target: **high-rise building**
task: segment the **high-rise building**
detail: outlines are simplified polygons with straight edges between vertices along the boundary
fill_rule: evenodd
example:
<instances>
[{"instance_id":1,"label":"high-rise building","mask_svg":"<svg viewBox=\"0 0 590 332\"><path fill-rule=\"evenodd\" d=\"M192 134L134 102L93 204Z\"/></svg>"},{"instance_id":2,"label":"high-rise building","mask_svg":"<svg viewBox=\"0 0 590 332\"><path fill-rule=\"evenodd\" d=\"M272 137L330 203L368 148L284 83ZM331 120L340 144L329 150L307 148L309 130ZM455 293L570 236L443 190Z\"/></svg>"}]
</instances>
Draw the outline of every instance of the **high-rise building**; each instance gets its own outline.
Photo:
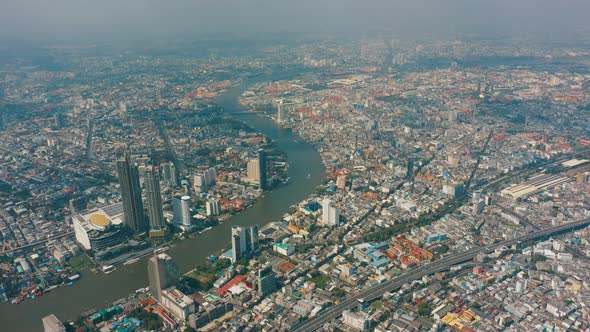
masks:
<instances>
[{"instance_id":1,"label":"high-rise building","mask_svg":"<svg viewBox=\"0 0 590 332\"><path fill-rule=\"evenodd\" d=\"M247 242L247 238L246 229L239 226L233 226L232 229L232 259L234 262L238 260L248 251Z\"/></svg>"},{"instance_id":2,"label":"high-rise building","mask_svg":"<svg viewBox=\"0 0 590 332\"><path fill-rule=\"evenodd\" d=\"M60 113L55 113L54 116L54 121L55 127L59 129L63 127L64 126L64 122L63 115Z\"/></svg>"},{"instance_id":3,"label":"high-rise building","mask_svg":"<svg viewBox=\"0 0 590 332\"><path fill-rule=\"evenodd\" d=\"M258 152L258 157L251 159L248 163L247 171L248 175L248 178L255 182L259 184L259 188L262 190L267 190L267 177L266 170L267 172L266 159L266 153L262 148Z\"/></svg>"},{"instance_id":4,"label":"high-rise building","mask_svg":"<svg viewBox=\"0 0 590 332\"><path fill-rule=\"evenodd\" d=\"M146 202L148 213L150 227L149 232L149 237L161 237L165 235L165 231L166 227L163 212L160 186L158 172L151 166L147 168L144 183L146 194Z\"/></svg>"},{"instance_id":5,"label":"high-rise building","mask_svg":"<svg viewBox=\"0 0 590 332\"><path fill-rule=\"evenodd\" d=\"M274 291L276 287L276 280L275 275L270 264L268 264L262 268L258 272L258 294L263 295L268 294Z\"/></svg>"},{"instance_id":6,"label":"high-rise building","mask_svg":"<svg viewBox=\"0 0 590 332\"><path fill-rule=\"evenodd\" d=\"M253 252L257 251L259 248L259 241L258 226L255 225L247 229L248 246L249 250Z\"/></svg>"},{"instance_id":7,"label":"high-rise building","mask_svg":"<svg viewBox=\"0 0 590 332\"><path fill-rule=\"evenodd\" d=\"M335 226L339 226L339 214L340 216L339 209L335 206L334 202L328 199L324 199L322 202L322 223L328 225Z\"/></svg>"},{"instance_id":8,"label":"high-rise building","mask_svg":"<svg viewBox=\"0 0 590 332\"><path fill-rule=\"evenodd\" d=\"M174 221L177 224L182 225L186 227L191 227L191 212L190 214L191 196L174 196L173 199Z\"/></svg>"},{"instance_id":9,"label":"high-rise building","mask_svg":"<svg viewBox=\"0 0 590 332\"><path fill-rule=\"evenodd\" d=\"M212 167L211 167L204 172L205 183L207 187L210 187L215 185L216 183L216 175L217 177L216 169Z\"/></svg>"},{"instance_id":10,"label":"high-rise building","mask_svg":"<svg viewBox=\"0 0 590 332\"><path fill-rule=\"evenodd\" d=\"M204 174L195 174L193 178L193 189L196 194L198 194L204 192L207 188L207 187Z\"/></svg>"},{"instance_id":11,"label":"high-rise building","mask_svg":"<svg viewBox=\"0 0 590 332\"><path fill-rule=\"evenodd\" d=\"M179 277L176 265L169 255L162 253L151 257L148 261L148 273L150 290L153 296L156 300L161 301L162 291L163 290L173 285Z\"/></svg>"},{"instance_id":12,"label":"high-rise building","mask_svg":"<svg viewBox=\"0 0 590 332\"><path fill-rule=\"evenodd\" d=\"M206 210L207 216L216 216L220 214L221 210L220 200L212 199L206 202Z\"/></svg>"},{"instance_id":13,"label":"high-rise building","mask_svg":"<svg viewBox=\"0 0 590 332\"><path fill-rule=\"evenodd\" d=\"M283 100L280 100L277 107L277 122L283 124L281 123L285 123L289 121L288 113L286 105L284 105Z\"/></svg>"},{"instance_id":14,"label":"high-rise building","mask_svg":"<svg viewBox=\"0 0 590 332\"><path fill-rule=\"evenodd\" d=\"M232 226L232 255L231 259L234 262L247 255L251 254L256 251L259 247L258 231L258 227L256 226L245 228L238 226Z\"/></svg>"},{"instance_id":15,"label":"high-rise building","mask_svg":"<svg viewBox=\"0 0 590 332\"><path fill-rule=\"evenodd\" d=\"M44 328L44 332L63 332L67 331L63 323L53 314L50 315L42 318L43 328Z\"/></svg>"},{"instance_id":16,"label":"high-rise building","mask_svg":"<svg viewBox=\"0 0 590 332\"><path fill-rule=\"evenodd\" d=\"M117 161L117 168L120 186L120 193L122 198L124 213L125 224L136 234L142 234L146 232L146 225L141 196L141 190L139 182L139 176L137 166L131 163L128 153L126 152L123 158Z\"/></svg>"},{"instance_id":17,"label":"high-rise building","mask_svg":"<svg viewBox=\"0 0 590 332\"><path fill-rule=\"evenodd\" d=\"M448 114L448 122L451 123L456 123L457 121L457 111L449 111Z\"/></svg>"},{"instance_id":18,"label":"high-rise building","mask_svg":"<svg viewBox=\"0 0 590 332\"><path fill-rule=\"evenodd\" d=\"M172 187L177 187L178 185L178 173L175 165L171 162L166 162L161 164L163 178L167 185L171 186Z\"/></svg>"}]
</instances>

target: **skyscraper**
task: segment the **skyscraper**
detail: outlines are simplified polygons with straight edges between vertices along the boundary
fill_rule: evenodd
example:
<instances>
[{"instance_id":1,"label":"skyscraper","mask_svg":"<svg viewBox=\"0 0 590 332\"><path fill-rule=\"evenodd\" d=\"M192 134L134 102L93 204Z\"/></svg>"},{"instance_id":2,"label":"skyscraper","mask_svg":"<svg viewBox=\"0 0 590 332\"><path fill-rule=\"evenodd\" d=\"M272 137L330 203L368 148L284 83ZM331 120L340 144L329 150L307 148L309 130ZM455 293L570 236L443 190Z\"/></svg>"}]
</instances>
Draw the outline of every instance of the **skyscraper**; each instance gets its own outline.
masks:
<instances>
[{"instance_id":1,"label":"skyscraper","mask_svg":"<svg viewBox=\"0 0 590 332\"><path fill-rule=\"evenodd\" d=\"M339 211L331 200L325 198L322 202L322 223L328 225L335 226L339 226Z\"/></svg>"},{"instance_id":2,"label":"skyscraper","mask_svg":"<svg viewBox=\"0 0 590 332\"><path fill-rule=\"evenodd\" d=\"M206 202L206 212L208 216L216 216L220 214L221 208L219 200L213 199Z\"/></svg>"},{"instance_id":3,"label":"skyscraper","mask_svg":"<svg viewBox=\"0 0 590 332\"><path fill-rule=\"evenodd\" d=\"M245 228L238 226L232 226L232 261L234 262L245 256L254 252L259 249L258 231L258 227L256 226Z\"/></svg>"},{"instance_id":4,"label":"skyscraper","mask_svg":"<svg viewBox=\"0 0 590 332\"><path fill-rule=\"evenodd\" d=\"M259 249L258 229L258 225L257 227L256 225L249 228L248 229L248 238L249 250L253 252L254 252Z\"/></svg>"},{"instance_id":5,"label":"skyscraper","mask_svg":"<svg viewBox=\"0 0 590 332\"><path fill-rule=\"evenodd\" d=\"M267 190L267 182L266 169L267 171L266 162L266 153L262 148L258 152L258 157L249 161L247 168L248 178L255 182L259 184L259 188L262 190Z\"/></svg>"},{"instance_id":6,"label":"skyscraper","mask_svg":"<svg viewBox=\"0 0 590 332\"><path fill-rule=\"evenodd\" d=\"M154 298L159 301L161 300L162 290L173 285L178 278L179 277L177 268L173 260L169 255L163 253L151 257L148 261L148 273L150 290Z\"/></svg>"},{"instance_id":7,"label":"skyscraper","mask_svg":"<svg viewBox=\"0 0 590 332\"><path fill-rule=\"evenodd\" d=\"M163 214L161 194L158 172L151 166L146 169L146 174L144 182L146 193L146 201L150 226L149 233L149 237L160 237L165 235L165 222Z\"/></svg>"},{"instance_id":8,"label":"skyscraper","mask_svg":"<svg viewBox=\"0 0 590 332\"><path fill-rule=\"evenodd\" d=\"M177 196L173 198L174 220L175 223L188 227L191 226L191 212L190 214L191 196Z\"/></svg>"},{"instance_id":9,"label":"skyscraper","mask_svg":"<svg viewBox=\"0 0 590 332\"><path fill-rule=\"evenodd\" d=\"M265 151L263 149L259 149L258 151L259 171L259 187L262 191L267 189L267 160Z\"/></svg>"},{"instance_id":10,"label":"skyscraper","mask_svg":"<svg viewBox=\"0 0 590 332\"><path fill-rule=\"evenodd\" d=\"M63 115L60 113L55 113L54 116L54 123L56 128L59 129L63 127L64 126L64 122Z\"/></svg>"},{"instance_id":11,"label":"skyscraper","mask_svg":"<svg viewBox=\"0 0 590 332\"><path fill-rule=\"evenodd\" d=\"M141 195L141 191L137 166L131 164L130 157L126 151L124 157L117 161L117 168L120 186L120 192L123 204L125 224L136 234L143 234L146 230L146 226Z\"/></svg>"},{"instance_id":12,"label":"skyscraper","mask_svg":"<svg viewBox=\"0 0 590 332\"><path fill-rule=\"evenodd\" d=\"M175 165L171 162L161 163L162 171L162 173L164 180L169 186L174 187L178 186L178 173Z\"/></svg>"},{"instance_id":13,"label":"skyscraper","mask_svg":"<svg viewBox=\"0 0 590 332\"><path fill-rule=\"evenodd\" d=\"M288 114L287 109L283 103L283 100L280 100L277 107L277 122L281 124L284 123L288 122Z\"/></svg>"},{"instance_id":14,"label":"skyscraper","mask_svg":"<svg viewBox=\"0 0 590 332\"><path fill-rule=\"evenodd\" d=\"M275 275L270 264L268 264L264 267L258 271L258 294L263 295L268 294L275 290L276 286L276 280Z\"/></svg>"},{"instance_id":15,"label":"skyscraper","mask_svg":"<svg viewBox=\"0 0 590 332\"><path fill-rule=\"evenodd\" d=\"M247 251L247 240L246 229L239 226L233 226L231 231L232 237L232 261L234 262L240 259Z\"/></svg>"}]
</instances>

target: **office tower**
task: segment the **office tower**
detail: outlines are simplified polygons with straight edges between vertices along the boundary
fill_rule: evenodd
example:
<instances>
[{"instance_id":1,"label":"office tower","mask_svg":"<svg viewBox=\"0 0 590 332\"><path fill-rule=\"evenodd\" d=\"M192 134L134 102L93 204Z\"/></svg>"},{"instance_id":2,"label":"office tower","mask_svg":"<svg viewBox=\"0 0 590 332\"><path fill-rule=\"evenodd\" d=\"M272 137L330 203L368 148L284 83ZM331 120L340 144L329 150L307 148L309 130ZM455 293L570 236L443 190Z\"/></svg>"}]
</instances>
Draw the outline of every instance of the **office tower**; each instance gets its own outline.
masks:
<instances>
[{"instance_id":1,"label":"office tower","mask_svg":"<svg viewBox=\"0 0 590 332\"><path fill-rule=\"evenodd\" d=\"M339 226L339 211L331 200L325 198L322 202L322 223L328 225L335 226Z\"/></svg>"},{"instance_id":2,"label":"office tower","mask_svg":"<svg viewBox=\"0 0 590 332\"><path fill-rule=\"evenodd\" d=\"M206 212L208 216L216 216L220 214L221 208L219 200L218 200L213 199L206 202Z\"/></svg>"},{"instance_id":3,"label":"office tower","mask_svg":"<svg viewBox=\"0 0 590 332\"><path fill-rule=\"evenodd\" d=\"M120 186L120 192L123 204L125 224L136 234L143 234L146 230L146 226L141 195L141 191L137 166L131 164L130 157L126 151L123 158L117 161L117 168Z\"/></svg>"},{"instance_id":4,"label":"office tower","mask_svg":"<svg viewBox=\"0 0 590 332\"><path fill-rule=\"evenodd\" d=\"M270 264L268 264L264 267L258 271L258 293L261 295L265 295L270 293L274 291L276 287L276 280L275 275Z\"/></svg>"},{"instance_id":5,"label":"office tower","mask_svg":"<svg viewBox=\"0 0 590 332\"><path fill-rule=\"evenodd\" d=\"M249 179L254 182L259 183L260 181L260 173L259 159L255 158L256 159L250 159L248 162L247 169L247 173L248 179Z\"/></svg>"},{"instance_id":6,"label":"office tower","mask_svg":"<svg viewBox=\"0 0 590 332\"><path fill-rule=\"evenodd\" d=\"M263 149L259 149L258 153L259 167L259 187L262 191L267 189L267 160L265 151Z\"/></svg>"},{"instance_id":7,"label":"office tower","mask_svg":"<svg viewBox=\"0 0 590 332\"><path fill-rule=\"evenodd\" d=\"M50 315L42 318L43 328L44 328L44 332L64 332L66 331L65 327L61 321L53 314Z\"/></svg>"},{"instance_id":8,"label":"office tower","mask_svg":"<svg viewBox=\"0 0 590 332\"><path fill-rule=\"evenodd\" d=\"M63 127L64 126L64 122L63 115L60 113L55 113L54 116L54 121L55 127L59 129Z\"/></svg>"},{"instance_id":9,"label":"office tower","mask_svg":"<svg viewBox=\"0 0 590 332\"><path fill-rule=\"evenodd\" d=\"M277 122L280 123L284 123L288 122L288 113L287 109L283 103L283 100L280 100L277 107Z\"/></svg>"},{"instance_id":10,"label":"office tower","mask_svg":"<svg viewBox=\"0 0 590 332\"><path fill-rule=\"evenodd\" d=\"M207 187L210 187L215 185L216 183L216 176L217 176L215 168L211 167L204 172L205 183Z\"/></svg>"},{"instance_id":11,"label":"office tower","mask_svg":"<svg viewBox=\"0 0 590 332\"><path fill-rule=\"evenodd\" d=\"M258 226L254 225L256 226L249 227L247 231L248 249L252 252L256 252L259 248L258 227Z\"/></svg>"},{"instance_id":12,"label":"office tower","mask_svg":"<svg viewBox=\"0 0 590 332\"><path fill-rule=\"evenodd\" d=\"M457 121L457 111L449 111L448 114L448 119L449 123L456 123Z\"/></svg>"},{"instance_id":13,"label":"office tower","mask_svg":"<svg viewBox=\"0 0 590 332\"><path fill-rule=\"evenodd\" d=\"M151 257L148 261L148 273L150 290L154 298L159 301L161 300L162 290L171 286L176 282L179 276L177 268L171 257L166 254L162 253Z\"/></svg>"},{"instance_id":14,"label":"office tower","mask_svg":"<svg viewBox=\"0 0 590 332\"><path fill-rule=\"evenodd\" d=\"M248 250L247 243L247 238L246 229L239 226L233 226L232 229L232 259L234 262L238 260L246 254Z\"/></svg>"},{"instance_id":15,"label":"office tower","mask_svg":"<svg viewBox=\"0 0 590 332\"><path fill-rule=\"evenodd\" d=\"M173 187L177 187L178 185L178 175L177 170L173 162L167 162L161 164L162 172L164 181L170 186Z\"/></svg>"},{"instance_id":16,"label":"office tower","mask_svg":"<svg viewBox=\"0 0 590 332\"><path fill-rule=\"evenodd\" d=\"M207 187L204 174L195 174L193 177L193 189L196 194L198 194L204 192L207 188Z\"/></svg>"},{"instance_id":17,"label":"office tower","mask_svg":"<svg viewBox=\"0 0 590 332\"><path fill-rule=\"evenodd\" d=\"M255 182L259 184L259 187L262 191L267 189L267 182L266 169L267 171L266 162L266 152L261 148L258 152L258 157L249 161L247 170L248 174L248 178Z\"/></svg>"},{"instance_id":18,"label":"office tower","mask_svg":"<svg viewBox=\"0 0 590 332\"><path fill-rule=\"evenodd\" d=\"M146 174L144 182L146 193L146 202L150 226L149 233L149 237L160 237L165 235L165 222L163 214L161 194L158 172L151 166L146 169Z\"/></svg>"},{"instance_id":19,"label":"office tower","mask_svg":"<svg viewBox=\"0 0 590 332\"><path fill-rule=\"evenodd\" d=\"M191 226L191 212L190 214L191 196L174 196L173 199L174 221L177 225L178 224L186 226Z\"/></svg>"}]
</instances>

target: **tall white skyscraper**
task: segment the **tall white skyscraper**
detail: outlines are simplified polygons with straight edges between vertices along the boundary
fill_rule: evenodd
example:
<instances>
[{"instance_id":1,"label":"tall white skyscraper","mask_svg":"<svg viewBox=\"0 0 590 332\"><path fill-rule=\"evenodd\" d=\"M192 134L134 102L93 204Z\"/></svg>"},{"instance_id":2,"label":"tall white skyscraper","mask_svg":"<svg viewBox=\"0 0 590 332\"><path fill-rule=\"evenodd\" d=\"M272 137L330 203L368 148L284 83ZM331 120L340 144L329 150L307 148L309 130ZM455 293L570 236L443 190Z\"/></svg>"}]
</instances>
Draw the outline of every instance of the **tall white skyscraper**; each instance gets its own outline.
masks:
<instances>
[{"instance_id":1,"label":"tall white skyscraper","mask_svg":"<svg viewBox=\"0 0 590 332\"><path fill-rule=\"evenodd\" d=\"M328 199L324 199L322 202L322 223L327 225L338 226L339 226L339 211L334 204L334 202Z\"/></svg>"},{"instance_id":2,"label":"tall white skyscraper","mask_svg":"<svg viewBox=\"0 0 590 332\"><path fill-rule=\"evenodd\" d=\"M258 231L258 227L256 226L245 228L238 226L232 226L232 261L235 262L246 255L255 251L259 249Z\"/></svg>"},{"instance_id":3,"label":"tall white skyscraper","mask_svg":"<svg viewBox=\"0 0 590 332\"><path fill-rule=\"evenodd\" d=\"M174 218L175 223L185 226L191 226L191 212L190 214L191 196L183 196L181 197L177 196L173 198Z\"/></svg>"},{"instance_id":4,"label":"tall white skyscraper","mask_svg":"<svg viewBox=\"0 0 590 332\"><path fill-rule=\"evenodd\" d=\"M206 212L208 216L216 216L220 214L221 210L220 200L212 199L206 202Z\"/></svg>"},{"instance_id":5,"label":"tall white skyscraper","mask_svg":"<svg viewBox=\"0 0 590 332\"><path fill-rule=\"evenodd\" d=\"M286 105L284 105L283 100L280 100L277 107L277 122L280 123L284 123L288 122L289 118L288 117L288 113Z\"/></svg>"},{"instance_id":6,"label":"tall white skyscraper","mask_svg":"<svg viewBox=\"0 0 590 332\"><path fill-rule=\"evenodd\" d=\"M193 189L196 194L203 192L207 189L207 186L204 174L195 174L193 178Z\"/></svg>"},{"instance_id":7,"label":"tall white skyscraper","mask_svg":"<svg viewBox=\"0 0 590 332\"><path fill-rule=\"evenodd\" d=\"M159 301L161 300L162 290L173 285L179 277L177 268L175 263L169 255L163 253L152 257L148 261L148 273L150 290L155 299Z\"/></svg>"}]
</instances>

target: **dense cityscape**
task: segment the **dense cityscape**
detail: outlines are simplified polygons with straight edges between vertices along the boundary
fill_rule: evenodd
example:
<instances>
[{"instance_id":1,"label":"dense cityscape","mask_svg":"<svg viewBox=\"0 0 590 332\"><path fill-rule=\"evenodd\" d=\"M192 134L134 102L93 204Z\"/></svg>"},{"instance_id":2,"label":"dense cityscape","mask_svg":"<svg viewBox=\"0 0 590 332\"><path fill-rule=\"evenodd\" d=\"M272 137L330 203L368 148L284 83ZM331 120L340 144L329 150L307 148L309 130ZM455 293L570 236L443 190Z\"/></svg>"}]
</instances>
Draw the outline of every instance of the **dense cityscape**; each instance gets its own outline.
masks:
<instances>
[{"instance_id":1,"label":"dense cityscape","mask_svg":"<svg viewBox=\"0 0 590 332\"><path fill-rule=\"evenodd\" d=\"M447 40L411 41L393 36L267 42L254 45L175 42L131 51L90 46L60 46L41 48L38 58L22 56L3 59L0 63L0 318L6 331L380 331L590 331L590 48L587 44L492 40L465 35Z\"/></svg>"}]
</instances>

